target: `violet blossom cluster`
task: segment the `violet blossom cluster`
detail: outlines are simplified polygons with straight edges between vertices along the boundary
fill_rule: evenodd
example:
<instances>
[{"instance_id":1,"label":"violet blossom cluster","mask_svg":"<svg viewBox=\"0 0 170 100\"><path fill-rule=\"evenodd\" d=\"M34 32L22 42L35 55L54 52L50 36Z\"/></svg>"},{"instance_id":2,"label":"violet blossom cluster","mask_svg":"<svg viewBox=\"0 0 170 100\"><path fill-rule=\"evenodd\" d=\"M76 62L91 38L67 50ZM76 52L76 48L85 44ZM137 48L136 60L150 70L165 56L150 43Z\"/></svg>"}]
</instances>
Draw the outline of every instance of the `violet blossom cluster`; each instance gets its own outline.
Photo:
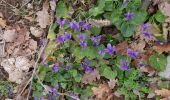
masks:
<instances>
[{"instance_id":1,"label":"violet blossom cluster","mask_svg":"<svg viewBox=\"0 0 170 100\"><path fill-rule=\"evenodd\" d=\"M143 23L142 22L141 26L143 30L143 35L148 38L152 37L151 36L151 32L150 34L147 30L148 28L148 25Z\"/></svg>"},{"instance_id":2,"label":"violet blossom cluster","mask_svg":"<svg viewBox=\"0 0 170 100\"><path fill-rule=\"evenodd\" d=\"M91 64L92 63L87 60L88 59L84 59L82 65L81 65L83 69L87 72L93 72L93 69L89 67Z\"/></svg>"},{"instance_id":3,"label":"violet blossom cluster","mask_svg":"<svg viewBox=\"0 0 170 100\"><path fill-rule=\"evenodd\" d=\"M105 54L106 53L107 53L111 55L115 52L115 48L110 45L112 44L107 44L107 48L104 49L99 51L98 53L100 56L104 56Z\"/></svg>"},{"instance_id":4,"label":"violet blossom cluster","mask_svg":"<svg viewBox=\"0 0 170 100\"><path fill-rule=\"evenodd\" d=\"M131 59L136 59L139 54L139 52L136 52L130 49L127 49L127 53L126 54L127 56L133 58ZM128 70L129 66L128 64L128 60L125 60L121 59L119 63L120 63L120 69L123 70ZM139 65L142 66L142 64Z\"/></svg>"},{"instance_id":5,"label":"violet blossom cluster","mask_svg":"<svg viewBox=\"0 0 170 100\"><path fill-rule=\"evenodd\" d=\"M64 35L59 35L58 33L56 40L57 42L61 44L65 42L66 40L70 41L71 37L71 35L69 33L65 32Z\"/></svg>"}]
</instances>

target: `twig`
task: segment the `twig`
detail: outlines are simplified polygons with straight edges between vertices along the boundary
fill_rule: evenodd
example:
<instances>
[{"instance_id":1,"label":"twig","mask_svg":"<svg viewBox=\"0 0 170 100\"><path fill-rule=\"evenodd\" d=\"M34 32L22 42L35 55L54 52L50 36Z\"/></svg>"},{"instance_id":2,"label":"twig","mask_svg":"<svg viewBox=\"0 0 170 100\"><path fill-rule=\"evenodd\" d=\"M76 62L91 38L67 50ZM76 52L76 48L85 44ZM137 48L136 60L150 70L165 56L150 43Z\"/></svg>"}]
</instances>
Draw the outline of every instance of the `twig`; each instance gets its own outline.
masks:
<instances>
[{"instance_id":1,"label":"twig","mask_svg":"<svg viewBox=\"0 0 170 100\"><path fill-rule=\"evenodd\" d=\"M18 9L16 7L10 4L3 0L0 0L3 2L15 9Z\"/></svg>"},{"instance_id":2,"label":"twig","mask_svg":"<svg viewBox=\"0 0 170 100\"><path fill-rule=\"evenodd\" d=\"M40 59L40 58L44 51L48 43L48 40L46 38L45 42L44 47L41 48L43 49L41 49L39 54L37 60L34 65L34 69L31 77L31 81L28 94L27 97L27 99L25 100L29 100L29 96L32 88L32 83L34 75L35 75L38 64L38 62Z\"/></svg>"},{"instance_id":3,"label":"twig","mask_svg":"<svg viewBox=\"0 0 170 100\"><path fill-rule=\"evenodd\" d=\"M41 49L37 59L34 65L34 69L33 69L33 72L31 78L27 81L26 85L24 87L18 96L17 96L18 99L21 95L23 93L27 86L28 86L28 84L30 83L29 91L27 96L27 99L26 100L28 100L31 91L31 88L32 88L32 81L35 74L38 65L38 62L40 60L40 58L43 53L47 45L47 40L45 40L45 43ZM31 82L31 83L30 83Z\"/></svg>"}]
</instances>

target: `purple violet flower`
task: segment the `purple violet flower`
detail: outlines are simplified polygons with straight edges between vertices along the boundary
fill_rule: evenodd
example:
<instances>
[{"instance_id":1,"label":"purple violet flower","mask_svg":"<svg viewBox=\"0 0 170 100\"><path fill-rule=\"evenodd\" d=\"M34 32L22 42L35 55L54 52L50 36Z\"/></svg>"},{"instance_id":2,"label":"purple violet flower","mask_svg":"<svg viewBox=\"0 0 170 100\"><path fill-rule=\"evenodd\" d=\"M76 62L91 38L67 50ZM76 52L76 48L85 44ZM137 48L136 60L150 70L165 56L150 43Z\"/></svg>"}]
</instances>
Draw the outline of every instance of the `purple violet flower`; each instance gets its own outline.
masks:
<instances>
[{"instance_id":1,"label":"purple violet flower","mask_svg":"<svg viewBox=\"0 0 170 100\"><path fill-rule=\"evenodd\" d=\"M54 89L58 89L59 88L59 84L57 82L54 87L56 88Z\"/></svg>"},{"instance_id":2,"label":"purple violet flower","mask_svg":"<svg viewBox=\"0 0 170 100\"><path fill-rule=\"evenodd\" d=\"M82 21L78 22L79 24L79 26L83 26L85 22L86 21Z\"/></svg>"},{"instance_id":3,"label":"purple violet flower","mask_svg":"<svg viewBox=\"0 0 170 100\"><path fill-rule=\"evenodd\" d=\"M112 44L107 44L107 49L106 47L105 52L110 54L111 55L115 52L115 48L110 45Z\"/></svg>"},{"instance_id":4,"label":"purple violet flower","mask_svg":"<svg viewBox=\"0 0 170 100\"><path fill-rule=\"evenodd\" d=\"M69 15L71 18L72 14L73 13L68 13L68 17Z\"/></svg>"},{"instance_id":5,"label":"purple violet flower","mask_svg":"<svg viewBox=\"0 0 170 100\"><path fill-rule=\"evenodd\" d=\"M91 61L90 63L87 59L84 59L83 62L82 66L83 68L87 67L91 65Z\"/></svg>"},{"instance_id":6,"label":"purple violet flower","mask_svg":"<svg viewBox=\"0 0 170 100\"><path fill-rule=\"evenodd\" d=\"M59 35L57 35L56 41L61 44L64 43L65 40L65 36Z\"/></svg>"},{"instance_id":7,"label":"purple violet flower","mask_svg":"<svg viewBox=\"0 0 170 100\"><path fill-rule=\"evenodd\" d=\"M57 96L57 94L55 88L51 88L50 92L52 96Z\"/></svg>"},{"instance_id":8,"label":"purple violet flower","mask_svg":"<svg viewBox=\"0 0 170 100\"><path fill-rule=\"evenodd\" d=\"M89 30L87 29L91 28L91 24L86 24L82 26L82 30Z\"/></svg>"},{"instance_id":9,"label":"purple violet flower","mask_svg":"<svg viewBox=\"0 0 170 100\"><path fill-rule=\"evenodd\" d=\"M77 21L72 21L72 23L71 21L69 25L71 29L74 29L74 32L77 32L79 28L79 23L75 22Z\"/></svg>"},{"instance_id":10,"label":"purple violet flower","mask_svg":"<svg viewBox=\"0 0 170 100\"><path fill-rule=\"evenodd\" d=\"M13 95L13 93L10 86L7 86L6 88L10 97L14 96Z\"/></svg>"},{"instance_id":11,"label":"purple violet flower","mask_svg":"<svg viewBox=\"0 0 170 100\"><path fill-rule=\"evenodd\" d=\"M105 53L105 48L104 50L101 50L97 53L101 56L104 56L106 52Z\"/></svg>"},{"instance_id":12,"label":"purple violet flower","mask_svg":"<svg viewBox=\"0 0 170 100\"><path fill-rule=\"evenodd\" d=\"M101 36L97 36L97 37L92 36L91 39L91 40L96 47L98 47L99 43L101 39Z\"/></svg>"},{"instance_id":13,"label":"purple violet flower","mask_svg":"<svg viewBox=\"0 0 170 100\"><path fill-rule=\"evenodd\" d=\"M151 34L145 31L143 33L144 36L150 38L151 36Z\"/></svg>"},{"instance_id":14,"label":"purple violet flower","mask_svg":"<svg viewBox=\"0 0 170 100\"><path fill-rule=\"evenodd\" d=\"M59 65L60 64L57 63L53 64L52 70L55 72L58 72L59 70Z\"/></svg>"},{"instance_id":15,"label":"purple violet flower","mask_svg":"<svg viewBox=\"0 0 170 100\"><path fill-rule=\"evenodd\" d=\"M123 70L128 70L128 61L127 60L125 61L121 59L120 62L120 69Z\"/></svg>"},{"instance_id":16,"label":"purple violet flower","mask_svg":"<svg viewBox=\"0 0 170 100\"><path fill-rule=\"evenodd\" d=\"M81 65L83 69L87 72L91 72L89 73L93 72L93 69L89 67L91 65L91 61L90 63L87 59L84 59L82 65Z\"/></svg>"},{"instance_id":17,"label":"purple violet flower","mask_svg":"<svg viewBox=\"0 0 170 100\"><path fill-rule=\"evenodd\" d=\"M84 34L79 34L81 35L76 35L76 36L79 40L80 41L85 41L86 37L86 35Z\"/></svg>"},{"instance_id":18,"label":"purple violet flower","mask_svg":"<svg viewBox=\"0 0 170 100\"><path fill-rule=\"evenodd\" d=\"M87 43L82 41L80 41L79 44L83 50L87 45Z\"/></svg>"},{"instance_id":19,"label":"purple violet flower","mask_svg":"<svg viewBox=\"0 0 170 100\"><path fill-rule=\"evenodd\" d=\"M124 14L125 18L126 21L130 20L130 18L131 20L134 15L134 13L133 12L129 12Z\"/></svg>"},{"instance_id":20,"label":"purple violet flower","mask_svg":"<svg viewBox=\"0 0 170 100\"><path fill-rule=\"evenodd\" d=\"M65 23L70 24L70 21L67 19L65 19Z\"/></svg>"},{"instance_id":21,"label":"purple violet flower","mask_svg":"<svg viewBox=\"0 0 170 100\"><path fill-rule=\"evenodd\" d=\"M64 23L64 22L60 17L57 21L58 24L60 28L63 27Z\"/></svg>"},{"instance_id":22,"label":"purple violet flower","mask_svg":"<svg viewBox=\"0 0 170 100\"><path fill-rule=\"evenodd\" d=\"M146 30L148 27L148 25L143 23L142 22L141 26L144 31L146 31Z\"/></svg>"},{"instance_id":23,"label":"purple violet flower","mask_svg":"<svg viewBox=\"0 0 170 100\"><path fill-rule=\"evenodd\" d=\"M65 32L65 40L66 38L69 42L71 38L71 35L69 33Z\"/></svg>"},{"instance_id":24,"label":"purple violet flower","mask_svg":"<svg viewBox=\"0 0 170 100\"><path fill-rule=\"evenodd\" d=\"M136 65L140 68L145 66L145 64L141 62Z\"/></svg>"},{"instance_id":25,"label":"purple violet flower","mask_svg":"<svg viewBox=\"0 0 170 100\"><path fill-rule=\"evenodd\" d=\"M136 59L139 54L139 52L135 52L130 49L127 49L127 56L132 57L130 58Z\"/></svg>"},{"instance_id":26,"label":"purple violet flower","mask_svg":"<svg viewBox=\"0 0 170 100\"><path fill-rule=\"evenodd\" d=\"M34 100L38 100L38 97L34 97Z\"/></svg>"},{"instance_id":27,"label":"purple violet flower","mask_svg":"<svg viewBox=\"0 0 170 100\"><path fill-rule=\"evenodd\" d=\"M42 97L40 97L40 100L46 100Z\"/></svg>"},{"instance_id":28,"label":"purple violet flower","mask_svg":"<svg viewBox=\"0 0 170 100\"><path fill-rule=\"evenodd\" d=\"M88 72L93 73L94 72L92 68L88 67L86 67L85 70L85 72Z\"/></svg>"}]
</instances>

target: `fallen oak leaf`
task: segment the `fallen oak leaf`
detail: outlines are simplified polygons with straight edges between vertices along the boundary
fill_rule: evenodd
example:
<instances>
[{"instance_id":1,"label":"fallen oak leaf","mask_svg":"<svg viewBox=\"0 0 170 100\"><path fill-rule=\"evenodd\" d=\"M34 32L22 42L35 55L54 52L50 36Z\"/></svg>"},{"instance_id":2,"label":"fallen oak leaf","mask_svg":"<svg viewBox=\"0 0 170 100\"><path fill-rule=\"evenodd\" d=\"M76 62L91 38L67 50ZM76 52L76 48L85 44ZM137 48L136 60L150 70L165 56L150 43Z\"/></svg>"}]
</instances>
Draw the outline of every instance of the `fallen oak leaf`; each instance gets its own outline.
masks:
<instances>
[{"instance_id":1,"label":"fallen oak leaf","mask_svg":"<svg viewBox=\"0 0 170 100\"><path fill-rule=\"evenodd\" d=\"M81 82L85 84L87 84L97 80L98 79L100 79L100 75L98 70L95 69L94 72L86 72L82 78Z\"/></svg>"},{"instance_id":2,"label":"fallen oak leaf","mask_svg":"<svg viewBox=\"0 0 170 100\"><path fill-rule=\"evenodd\" d=\"M47 0L46 1L43 5L43 7L42 11L38 11L37 14L37 21L41 28L46 28L47 25L49 25L49 21L50 17L49 12L48 14L49 5L47 1Z\"/></svg>"},{"instance_id":3,"label":"fallen oak leaf","mask_svg":"<svg viewBox=\"0 0 170 100\"><path fill-rule=\"evenodd\" d=\"M157 52L161 54L161 53L165 52L169 52L170 50L170 43L163 45L158 45L158 44L154 46L153 45L153 49Z\"/></svg>"},{"instance_id":4,"label":"fallen oak leaf","mask_svg":"<svg viewBox=\"0 0 170 100\"><path fill-rule=\"evenodd\" d=\"M96 97L96 100L111 100L109 99L111 95L112 95L111 90L107 84L99 84L99 86L97 87L93 87L92 89L93 93Z\"/></svg>"},{"instance_id":5,"label":"fallen oak leaf","mask_svg":"<svg viewBox=\"0 0 170 100\"><path fill-rule=\"evenodd\" d=\"M129 46L127 42L125 41L123 42L122 42L118 44L117 44L115 48L116 48L116 53L125 54L126 54L126 52Z\"/></svg>"},{"instance_id":6,"label":"fallen oak leaf","mask_svg":"<svg viewBox=\"0 0 170 100\"><path fill-rule=\"evenodd\" d=\"M166 97L170 96L170 90L166 89L162 89L160 90L155 90L156 95L160 95L162 97Z\"/></svg>"}]
</instances>

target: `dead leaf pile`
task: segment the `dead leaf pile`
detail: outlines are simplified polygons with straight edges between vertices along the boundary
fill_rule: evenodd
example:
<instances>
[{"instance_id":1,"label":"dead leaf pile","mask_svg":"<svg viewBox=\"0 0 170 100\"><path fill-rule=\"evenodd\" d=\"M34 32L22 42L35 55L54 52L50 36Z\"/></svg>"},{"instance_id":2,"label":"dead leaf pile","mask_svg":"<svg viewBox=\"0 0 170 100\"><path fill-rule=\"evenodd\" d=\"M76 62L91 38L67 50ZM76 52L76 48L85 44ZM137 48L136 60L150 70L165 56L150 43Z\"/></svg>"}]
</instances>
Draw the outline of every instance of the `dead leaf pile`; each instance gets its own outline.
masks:
<instances>
[{"instance_id":1,"label":"dead leaf pile","mask_svg":"<svg viewBox=\"0 0 170 100\"><path fill-rule=\"evenodd\" d=\"M100 75L98 70L95 69L94 72L90 73L91 72L86 72L83 76L81 82L82 80L82 83L86 84L91 83L95 81L100 79Z\"/></svg>"},{"instance_id":2,"label":"dead leaf pile","mask_svg":"<svg viewBox=\"0 0 170 100\"><path fill-rule=\"evenodd\" d=\"M93 87L92 89L93 93L96 97L96 100L112 100L113 96L113 93L112 95L111 90L107 84L99 84L99 86L97 87Z\"/></svg>"},{"instance_id":3,"label":"dead leaf pile","mask_svg":"<svg viewBox=\"0 0 170 100\"><path fill-rule=\"evenodd\" d=\"M23 79L25 74L28 72L30 67L32 67L32 65L29 59L23 56L20 56L15 58L4 59L1 63L1 67L2 65L5 70L6 71L7 71L9 75L9 79L11 82L15 82L19 84L21 83L22 79Z\"/></svg>"}]
</instances>

